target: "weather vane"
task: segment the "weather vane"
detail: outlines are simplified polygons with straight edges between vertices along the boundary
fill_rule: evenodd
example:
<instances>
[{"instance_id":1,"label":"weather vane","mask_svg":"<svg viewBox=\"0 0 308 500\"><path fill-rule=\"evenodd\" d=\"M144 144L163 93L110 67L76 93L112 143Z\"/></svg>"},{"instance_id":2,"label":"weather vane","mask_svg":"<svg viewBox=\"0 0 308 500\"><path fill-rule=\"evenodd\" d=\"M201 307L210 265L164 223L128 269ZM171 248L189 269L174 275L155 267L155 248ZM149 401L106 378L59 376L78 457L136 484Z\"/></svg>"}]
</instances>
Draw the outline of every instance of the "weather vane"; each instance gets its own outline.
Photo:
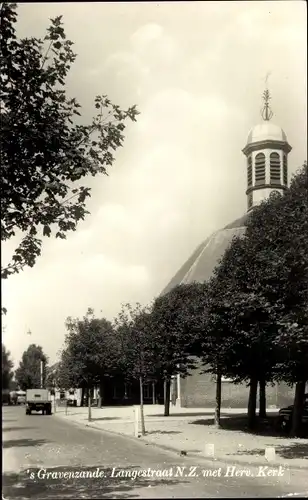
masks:
<instances>
[{"instance_id":1,"label":"weather vane","mask_svg":"<svg viewBox=\"0 0 308 500\"><path fill-rule=\"evenodd\" d=\"M271 110L269 102L271 98L270 93L268 89L268 79L271 73L269 71L266 75L265 80L265 85L266 87L262 95L263 101L264 99L264 105L261 110L261 115L263 119L263 120L268 121L272 118L273 114L272 110Z\"/></svg>"}]
</instances>

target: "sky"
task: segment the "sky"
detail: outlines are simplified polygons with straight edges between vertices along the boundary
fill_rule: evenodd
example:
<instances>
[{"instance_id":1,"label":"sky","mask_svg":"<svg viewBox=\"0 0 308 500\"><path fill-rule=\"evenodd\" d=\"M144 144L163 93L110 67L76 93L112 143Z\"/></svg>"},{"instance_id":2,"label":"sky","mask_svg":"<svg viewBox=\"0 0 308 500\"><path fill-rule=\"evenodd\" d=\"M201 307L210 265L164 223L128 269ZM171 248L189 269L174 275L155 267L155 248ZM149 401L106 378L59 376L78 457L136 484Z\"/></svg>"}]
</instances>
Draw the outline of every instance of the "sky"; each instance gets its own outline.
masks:
<instances>
[{"instance_id":1,"label":"sky","mask_svg":"<svg viewBox=\"0 0 308 500\"><path fill-rule=\"evenodd\" d=\"M283 128L293 149L289 156L289 168L291 175L307 159L307 50L306 1L252 2L186 2L121 3L27 3L18 5L18 34L22 37L43 37L50 19L62 14L67 37L74 42L74 50L78 55L67 81L67 93L81 102L83 119L90 121L94 111L94 97L106 93L112 101L123 107L137 104L140 114L136 123L130 123L125 132L125 143L108 175L88 180L93 192L88 208L92 214L66 240L44 239L42 254L34 266L2 282L2 304L8 311L2 322L2 338L16 365L30 343L40 344L52 363L56 361L66 333L65 324L66 317L82 317L91 306L97 315L113 319L125 302L146 304L158 295L197 246L212 233L246 212L246 163L242 151L250 129L260 121L261 95L264 89L266 73L270 72L268 83L272 98L273 122ZM10 241L2 246L2 261L7 263L16 242Z\"/></svg>"}]
</instances>

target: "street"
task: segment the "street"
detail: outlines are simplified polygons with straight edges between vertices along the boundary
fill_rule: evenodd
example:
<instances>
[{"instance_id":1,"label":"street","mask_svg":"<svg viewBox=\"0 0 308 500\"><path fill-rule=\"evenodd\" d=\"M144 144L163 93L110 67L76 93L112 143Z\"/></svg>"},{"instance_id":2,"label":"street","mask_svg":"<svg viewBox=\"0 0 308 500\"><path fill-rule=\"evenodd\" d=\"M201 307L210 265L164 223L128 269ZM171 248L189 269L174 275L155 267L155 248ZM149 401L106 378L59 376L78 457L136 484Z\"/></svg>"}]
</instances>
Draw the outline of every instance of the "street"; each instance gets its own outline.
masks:
<instances>
[{"instance_id":1,"label":"street","mask_svg":"<svg viewBox=\"0 0 308 500\"><path fill-rule=\"evenodd\" d=\"M3 407L3 494L5 499L24 499L109 498L158 498L221 497L276 497L305 492L304 479L307 471L285 471L283 477L259 476L250 471L251 475L239 472L239 476L229 473L226 478L227 465L223 466L219 472L220 463L213 467L205 461L198 463L193 458L182 456L120 436L108 434L101 431L70 424L53 416L32 415L26 416L24 407Z\"/></svg>"}]
</instances>

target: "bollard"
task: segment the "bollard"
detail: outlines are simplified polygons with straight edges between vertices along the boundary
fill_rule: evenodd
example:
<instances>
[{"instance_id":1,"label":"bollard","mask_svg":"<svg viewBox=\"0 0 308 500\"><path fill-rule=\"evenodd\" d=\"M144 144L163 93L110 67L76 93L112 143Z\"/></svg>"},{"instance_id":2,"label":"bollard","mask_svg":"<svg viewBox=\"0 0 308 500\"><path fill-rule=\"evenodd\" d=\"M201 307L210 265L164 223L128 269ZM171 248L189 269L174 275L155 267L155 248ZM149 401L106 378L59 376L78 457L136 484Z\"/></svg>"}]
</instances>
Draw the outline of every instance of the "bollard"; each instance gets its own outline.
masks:
<instances>
[{"instance_id":1,"label":"bollard","mask_svg":"<svg viewBox=\"0 0 308 500\"><path fill-rule=\"evenodd\" d=\"M139 409L136 405L134 409L135 414L134 425L134 431L135 437L138 437L139 433Z\"/></svg>"},{"instance_id":2,"label":"bollard","mask_svg":"<svg viewBox=\"0 0 308 500\"><path fill-rule=\"evenodd\" d=\"M212 444L206 443L205 446L205 451L204 449L205 455L205 456L210 457L214 457L214 444Z\"/></svg>"},{"instance_id":3,"label":"bollard","mask_svg":"<svg viewBox=\"0 0 308 500\"><path fill-rule=\"evenodd\" d=\"M265 458L268 462L272 462L275 461L275 447L268 447L266 448L265 449Z\"/></svg>"}]
</instances>

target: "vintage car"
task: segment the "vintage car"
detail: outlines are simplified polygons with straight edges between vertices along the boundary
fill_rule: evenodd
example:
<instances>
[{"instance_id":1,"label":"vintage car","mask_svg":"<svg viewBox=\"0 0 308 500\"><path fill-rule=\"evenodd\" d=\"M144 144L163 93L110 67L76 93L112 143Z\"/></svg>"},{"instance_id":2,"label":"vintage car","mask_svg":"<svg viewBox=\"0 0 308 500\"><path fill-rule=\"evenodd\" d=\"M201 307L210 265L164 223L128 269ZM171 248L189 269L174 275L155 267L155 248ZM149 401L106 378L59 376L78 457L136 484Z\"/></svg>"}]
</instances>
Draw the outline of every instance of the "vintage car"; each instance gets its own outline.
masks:
<instances>
[{"instance_id":1,"label":"vintage car","mask_svg":"<svg viewBox=\"0 0 308 500\"><path fill-rule=\"evenodd\" d=\"M293 406L294 405L290 405L290 406L280 409L279 411L277 423L277 429L280 430L284 430L287 432L290 430L292 422ZM308 424L308 392L305 396L303 415L302 420L303 426L307 426Z\"/></svg>"}]
</instances>

